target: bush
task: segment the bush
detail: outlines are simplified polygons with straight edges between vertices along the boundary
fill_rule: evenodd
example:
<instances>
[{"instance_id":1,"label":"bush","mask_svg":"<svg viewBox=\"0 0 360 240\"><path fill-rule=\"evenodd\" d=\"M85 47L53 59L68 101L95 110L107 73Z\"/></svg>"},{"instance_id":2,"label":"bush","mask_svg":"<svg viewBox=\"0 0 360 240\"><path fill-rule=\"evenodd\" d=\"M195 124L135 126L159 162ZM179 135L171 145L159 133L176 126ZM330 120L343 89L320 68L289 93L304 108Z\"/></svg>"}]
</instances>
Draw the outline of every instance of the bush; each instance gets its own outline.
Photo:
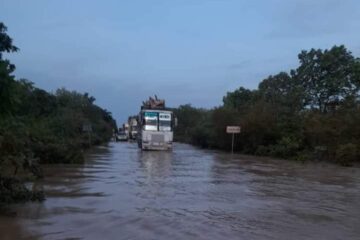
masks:
<instances>
[{"instance_id":1,"label":"bush","mask_svg":"<svg viewBox=\"0 0 360 240\"><path fill-rule=\"evenodd\" d=\"M296 161L303 162L310 161L308 160L313 160L314 158L313 153L307 150L303 150L303 151L298 152L292 159Z\"/></svg>"},{"instance_id":2,"label":"bush","mask_svg":"<svg viewBox=\"0 0 360 240\"><path fill-rule=\"evenodd\" d=\"M255 155L262 156L269 156L270 154L270 148L267 146L260 145L256 150L255 153Z\"/></svg>"},{"instance_id":3,"label":"bush","mask_svg":"<svg viewBox=\"0 0 360 240\"><path fill-rule=\"evenodd\" d=\"M355 162L360 160L360 151L359 146L356 145L352 143L346 143L348 144L343 144L338 146L336 150L336 156L335 158L336 162L344 166L350 166Z\"/></svg>"},{"instance_id":4,"label":"bush","mask_svg":"<svg viewBox=\"0 0 360 240\"><path fill-rule=\"evenodd\" d=\"M286 158L296 155L297 152L299 151L301 144L299 140L293 137L284 136L281 139L276 145L273 145L270 151L270 154L277 157Z\"/></svg>"},{"instance_id":5,"label":"bush","mask_svg":"<svg viewBox=\"0 0 360 240\"><path fill-rule=\"evenodd\" d=\"M41 201L45 199L43 191L32 191L26 188L22 181L16 178L2 178L0 175L0 203L12 203L16 202L35 201Z\"/></svg>"}]
</instances>

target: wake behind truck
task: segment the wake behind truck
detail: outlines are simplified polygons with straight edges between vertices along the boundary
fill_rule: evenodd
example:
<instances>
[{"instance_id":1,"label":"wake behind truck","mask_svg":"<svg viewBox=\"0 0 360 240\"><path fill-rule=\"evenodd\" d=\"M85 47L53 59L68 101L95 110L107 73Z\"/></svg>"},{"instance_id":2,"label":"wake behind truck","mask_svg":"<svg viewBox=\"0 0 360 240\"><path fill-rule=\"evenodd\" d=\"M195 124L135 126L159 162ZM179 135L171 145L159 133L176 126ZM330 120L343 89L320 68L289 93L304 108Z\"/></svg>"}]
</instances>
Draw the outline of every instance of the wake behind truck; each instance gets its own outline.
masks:
<instances>
[{"instance_id":1,"label":"wake behind truck","mask_svg":"<svg viewBox=\"0 0 360 240\"><path fill-rule=\"evenodd\" d=\"M176 120L172 110L165 107L165 101L158 99L155 94L155 98L150 97L148 101L144 102L141 108L138 118L138 135L137 139L139 148L143 150L171 150L173 143L173 130L176 124Z\"/></svg>"}]
</instances>

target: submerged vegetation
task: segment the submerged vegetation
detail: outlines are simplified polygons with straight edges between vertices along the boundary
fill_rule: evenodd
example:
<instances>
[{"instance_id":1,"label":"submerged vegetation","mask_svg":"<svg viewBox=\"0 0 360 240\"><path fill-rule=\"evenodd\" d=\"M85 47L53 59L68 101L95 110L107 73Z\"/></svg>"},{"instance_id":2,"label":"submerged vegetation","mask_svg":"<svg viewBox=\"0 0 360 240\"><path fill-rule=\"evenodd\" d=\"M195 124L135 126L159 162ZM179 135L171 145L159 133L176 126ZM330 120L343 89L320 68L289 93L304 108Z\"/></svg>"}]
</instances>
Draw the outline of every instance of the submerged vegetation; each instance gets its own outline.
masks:
<instances>
[{"instance_id":1,"label":"submerged vegetation","mask_svg":"<svg viewBox=\"0 0 360 240\"><path fill-rule=\"evenodd\" d=\"M238 125L242 126L242 131L236 138L234 149L243 153L294 159L302 161L309 160L323 160L330 161L347 166L360 161L360 59L356 58L343 46L335 46L328 50L312 49L308 51L302 51L298 56L300 64L298 68L288 72L282 72L261 81L257 89L252 90L241 87L232 92L228 92L224 97L222 106L210 110L194 108L190 105L183 105L176 109L176 114L179 120L179 124L175 134L177 140L197 145L206 148L230 149L231 145L231 137L224 132L227 125Z\"/></svg>"},{"instance_id":2,"label":"submerged vegetation","mask_svg":"<svg viewBox=\"0 0 360 240\"><path fill-rule=\"evenodd\" d=\"M33 83L25 79L16 80L13 74L15 67L10 61L3 58L3 53L18 52L18 48L13 45L12 40L6 33L6 26L0 22L0 204L31 200L40 200L44 198L43 193L29 190L23 184L24 179L29 180L42 177L40 164L47 163L78 163L83 161L83 150L91 145L98 144L108 141L117 125L109 112L94 104L95 98L86 93L84 94L59 88L54 94L36 87Z\"/></svg>"}]
</instances>

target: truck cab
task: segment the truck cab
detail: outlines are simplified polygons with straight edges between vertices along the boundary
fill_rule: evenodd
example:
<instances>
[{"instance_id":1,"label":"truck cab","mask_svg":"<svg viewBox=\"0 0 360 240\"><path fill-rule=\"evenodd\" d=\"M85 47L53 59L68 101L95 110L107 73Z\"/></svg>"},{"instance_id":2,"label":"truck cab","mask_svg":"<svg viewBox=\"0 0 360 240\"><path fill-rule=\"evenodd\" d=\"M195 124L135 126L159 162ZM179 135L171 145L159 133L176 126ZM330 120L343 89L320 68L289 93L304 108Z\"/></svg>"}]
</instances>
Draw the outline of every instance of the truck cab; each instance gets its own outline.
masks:
<instances>
[{"instance_id":1,"label":"truck cab","mask_svg":"<svg viewBox=\"0 0 360 240\"><path fill-rule=\"evenodd\" d=\"M131 116L133 117L129 117L128 121L129 127L129 138L135 140L137 138L138 130L138 123L137 116Z\"/></svg>"},{"instance_id":2,"label":"truck cab","mask_svg":"<svg viewBox=\"0 0 360 240\"><path fill-rule=\"evenodd\" d=\"M143 150L171 150L173 142L173 129L175 125L174 115L171 110L163 109L142 109L139 114L138 133L138 146Z\"/></svg>"}]
</instances>

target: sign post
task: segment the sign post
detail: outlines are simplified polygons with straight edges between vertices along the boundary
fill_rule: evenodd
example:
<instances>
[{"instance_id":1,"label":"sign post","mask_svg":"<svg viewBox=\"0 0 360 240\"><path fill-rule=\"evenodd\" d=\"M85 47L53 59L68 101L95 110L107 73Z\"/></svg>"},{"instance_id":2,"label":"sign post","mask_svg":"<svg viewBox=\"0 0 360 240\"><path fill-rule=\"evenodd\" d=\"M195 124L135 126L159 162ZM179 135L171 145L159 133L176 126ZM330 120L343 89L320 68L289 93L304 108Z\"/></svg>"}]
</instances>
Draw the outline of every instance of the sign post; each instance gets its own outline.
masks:
<instances>
[{"instance_id":1,"label":"sign post","mask_svg":"<svg viewBox=\"0 0 360 240\"><path fill-rule=\"evenodd\" d=\"M240 133L241 129L241 127L239 126L228 126L226 127L226 131L228 134L232 134L232 143L231 152L233 155L234 142L234 138L235 134L236 134Z\"/></svg>"}]
</instances>

